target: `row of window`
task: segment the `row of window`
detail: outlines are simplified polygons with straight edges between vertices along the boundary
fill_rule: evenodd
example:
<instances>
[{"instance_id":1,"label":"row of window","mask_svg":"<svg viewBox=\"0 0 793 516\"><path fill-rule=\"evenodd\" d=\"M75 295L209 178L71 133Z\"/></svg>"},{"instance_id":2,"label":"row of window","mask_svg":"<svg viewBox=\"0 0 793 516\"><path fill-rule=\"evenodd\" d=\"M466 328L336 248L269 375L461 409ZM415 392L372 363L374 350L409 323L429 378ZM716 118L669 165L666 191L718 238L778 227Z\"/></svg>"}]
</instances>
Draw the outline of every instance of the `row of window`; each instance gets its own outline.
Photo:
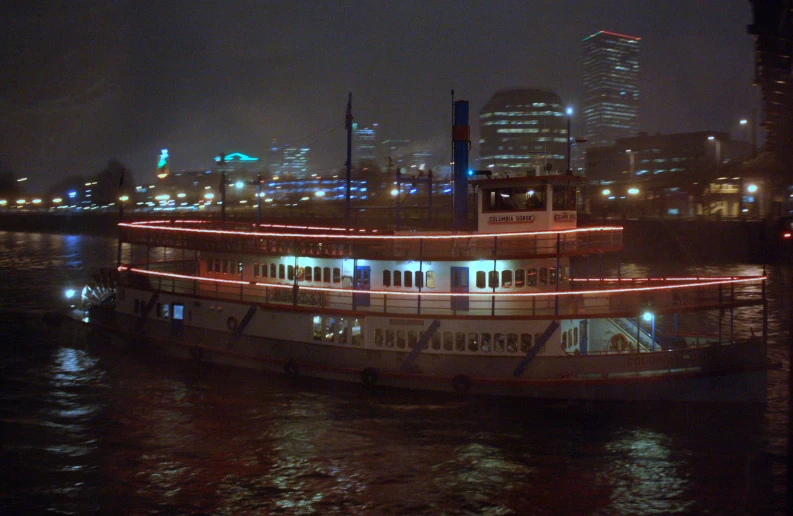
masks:
<instances>
[{"instance_id":1,"label":"row of window","mask_svg":"<svg viewBox=\"0 0 793 516\"><path fill-rule=\"evenodd\" d=\"M549 268L543 267L542 268L518 269L514 270L490 271L486 273L483 271L476 271L476 288L484 289L485 288L521 288L526 286L533 287L538 285L555 285L557 281L557 270L554 266ZM559 281L565 281L567 266L561 267L562 275ZM453 285L456 286L465 286L463 285Z\"/></svg>"},{"instance_id":2,"label":"row of window","mask_svg":"<svg viewBox=\"0 0 793 516\"><path fill-rule=\"evenodd\" d=\"M362 347L364 342L359 318L351 318L323 316L314 316L313 321L313 340L318 342L337 343L344 345L349 344L355 347Z\"/></svg>"},{"instance_id":3,"label":"row of window","mask_svg":"<svg viewBox=\"0 0 793 516\"><path fill-rule=\"evenodd\" d=\"M388 288L389 286L411 288L414 286L418 288L425 286L428 288L435 288L436 282L434 271L413 271L398 271L384 270L382 278L383 286ZM424 280L426 277L426 283Z\"/></svg>"},{"instance_id":4,"label":"row of window","mask_svg":"<svg viewBox=\"0 0 793 516\"><path fill-rule=\"evenodd\" d=\"M494 333L437 332L432 335L429 345L424 348L438 351L512 353L527 353L532 346L532 342L539 338L540 334L533 336L528 333ZM424 335L425 331L384 329L376 328L375 333L375 347L380 347L402 349L413 349Z\"/></svg>"}]
</instances>

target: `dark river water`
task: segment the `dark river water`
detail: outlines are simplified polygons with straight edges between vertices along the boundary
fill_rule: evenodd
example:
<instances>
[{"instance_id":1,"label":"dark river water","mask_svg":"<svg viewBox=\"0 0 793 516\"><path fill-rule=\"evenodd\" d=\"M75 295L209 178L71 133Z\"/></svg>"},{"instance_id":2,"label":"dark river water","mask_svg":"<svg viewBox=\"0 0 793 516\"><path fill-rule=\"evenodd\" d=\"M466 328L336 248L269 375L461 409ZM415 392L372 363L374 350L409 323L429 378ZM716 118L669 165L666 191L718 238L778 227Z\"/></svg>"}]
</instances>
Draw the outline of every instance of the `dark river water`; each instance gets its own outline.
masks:
<instances>
[{"instance_id":1,"label":"dark river water","mask_svg":"<svg viewBox=\"0 0 793 516\"><path fill-rule=\"evenodd\" d=\"M116 263L116 240L104 237L0 233L0 312L4 313L0 342L0 441L1 445L0 514L494 514L786 514L787 494L789 268L768 267L770 355L784 366L769 373L768 405L758 408L736 405L543 403L509 399L461 398L363 388L231 369L107 347L89 339L76 327L15 324L14 314L43 312L64 306L63 289L80 287L93 270ZM625 273L660 274L759 274L762 266L741 264L700 268L623 264Z\"/></svg>"}]
</instances>

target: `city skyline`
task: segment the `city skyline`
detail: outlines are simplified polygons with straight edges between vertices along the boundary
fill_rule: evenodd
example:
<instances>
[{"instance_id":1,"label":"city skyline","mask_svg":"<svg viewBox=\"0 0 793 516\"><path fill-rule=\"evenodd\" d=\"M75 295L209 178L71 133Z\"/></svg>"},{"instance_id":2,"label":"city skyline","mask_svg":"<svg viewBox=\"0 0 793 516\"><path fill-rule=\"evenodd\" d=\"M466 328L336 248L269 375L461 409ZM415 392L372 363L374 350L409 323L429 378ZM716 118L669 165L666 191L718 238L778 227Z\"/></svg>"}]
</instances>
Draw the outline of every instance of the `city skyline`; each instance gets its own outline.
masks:
<instances>
[{"instance_id":1,"label":"city skyline","mask_svg":"<svg viewBox=\"0 0 793 516\"><path fill-rule=\"evenodd\" d=\"M474 113L498 90L515 87L546 88L557 92L564 103L574 105L573 136L584 134L581 107L581 38L603 29L642 37L641 130L655 133L712 130L730 131L758 105L759 94L753 87L752 39L745 30L752 18L749 1L726 2L615 3L541 2L528 9L513 3L439 2L404 4L398 9L376 4L330 6L296 2L266 5L256 2L150 4L149 10L131 2L3 7L3 76L0 109L0 166L31 178L29 185L77 174L93 175L114 158L126 164L142 181L155 177L153 162L162 147L171 150L173 170L205 168L219 152L242 152L265 156L272 138L311 148L312 160L329 169L343 167L345 139L342 120L347 92L353 92L353 115L365 125L378 121L378 140L444 141L449 132L452 88L456 98L469 100Z\"/></svg>"}]
</instances>

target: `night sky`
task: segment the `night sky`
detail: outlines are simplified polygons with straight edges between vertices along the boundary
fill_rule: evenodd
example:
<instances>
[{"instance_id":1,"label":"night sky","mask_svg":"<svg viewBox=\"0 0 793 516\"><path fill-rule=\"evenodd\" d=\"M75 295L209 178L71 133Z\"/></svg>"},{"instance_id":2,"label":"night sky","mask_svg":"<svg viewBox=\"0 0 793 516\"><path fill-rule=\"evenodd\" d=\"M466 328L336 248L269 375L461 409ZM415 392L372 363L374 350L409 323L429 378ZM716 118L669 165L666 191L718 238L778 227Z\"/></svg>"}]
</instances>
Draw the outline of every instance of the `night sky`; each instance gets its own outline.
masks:
<instances>
[{"instance_id":1,"label":"night sky","mask_svg":"<svg viewBox=\"0 0 793 516\"><path fill-rule=\"evenodd\" d=\"M0 167L30 178L27 188L35 191L71 174L97 174L111 157L120 160L132 170L139 182L153 180L160 148L170 149L172 170L208 168L217 152L241 152L265 158L271 140L311 146L310 161L322 171L343 166L345 157L344 115L348 91L353 93L353 115L362 125L379 124L378 141L389 138L437 142L442 148L449 139L451 89L471 103L472 126L475 130L478 111L496 90L514 87L549 87L576 108L582 93L582 38L602 29L641 37L641 129L649 132L730 131L738 137L738 121L759 106L759 92L753 86L752 40L745 27L752 22L749 0L503 1L289 1L281 2L172 0L153 2L135 0L106 2L70 1L4 2L0 10Z\"/></svg>"}]
</instances>

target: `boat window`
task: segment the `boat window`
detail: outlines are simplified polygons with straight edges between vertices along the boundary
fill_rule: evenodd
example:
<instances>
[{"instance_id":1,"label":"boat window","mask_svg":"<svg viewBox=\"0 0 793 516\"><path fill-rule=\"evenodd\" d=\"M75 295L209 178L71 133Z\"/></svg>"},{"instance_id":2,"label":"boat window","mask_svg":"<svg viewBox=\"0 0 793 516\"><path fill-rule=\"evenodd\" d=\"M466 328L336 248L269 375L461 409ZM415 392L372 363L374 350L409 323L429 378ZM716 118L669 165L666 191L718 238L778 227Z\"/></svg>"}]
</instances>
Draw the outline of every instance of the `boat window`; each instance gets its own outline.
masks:
<instances>
[{"instance_id":1,"label":"boat window","mask_svg":"<svg viewBox=\"0 0 793 516\"><path fill-rule=\"evenodd\" d=\"M222 259L222 273L227 274L229 273L229 261L224 259L223 261Z\"/></svg>"},{"instance_id":2,"label":"boat window","mask_svg":"<svg viewBox=\"0 0 793 516\"><path fill-rule=\"evenodd\" d=\"M416 331L412 330L408 330L408 348L413 349L417 344L418 340Z\"/></svg>"},{"instance_id":3,"label":"boat window","mask_svg":"<svg viewBox=\"0 0 793 516\"><path fill-rule=\"evenodd\" d=\"M259 275L259 264L258 262L254 262L252 268L252 273L253 277L258 277Z\"/></svg>"},{"instance_id":4,"label":"boat window","mask_svg":"<svg viewBox=\"0 0 793 516\"><path fill-rule=\"evenodd\" d=\"M525 270L523 269L519 269L515 270L515 287L517 288L524 287L525 283Z\"/></svg>"},{"instance_id":5,"label":"boat window","mask_svg":"<svg viewBox=\"0 0 793 516\"><path fill-rule=\"evenodd\" d=\"M347 344L348 321L344 318L340 318L338 321L338 340L340 344ZM382 334L381 337L382 340ZM382 341L381 344L382 346Z\"/></svg>"},{"instance_id":6,"label":"boat window","mask_svg":"<svg viewBox=\"0 0 793 516\"><path fill-rule=\"evenodd\" d=\"M412 286L412 273L409 271L405 271L404 274L404 287L409 288L413 287Z\"/></svg>"},{"instance_id":7,"label":"boat window","mask_svg":"<svg viewBox=\"0 0 793 516\"><path fill-rule=\"evenodd\" d=\"M494 349L493 347L494 352L504 352L505 346L505 335L502 333L496 333L494 337Z\"/></svg>"},{"instance_id":8,"label":"boat window","mask_svg":"<svg viewBox=\"0 0 793 516\"><path fill-rule=\"evenodd\" d=\"M393 274L393 283L395 287L401 287L402 283L402 275L401 271L394 271Z\"/></svg>"},{"instance_id":9,"label":"boat window","mask_svg":"<svg viewBox=\"0 0 793 516\"><path fill-rule=\"evenodd\" d=\"M383 347L383 331L381 328L377 328L376 327L374 336L375 342L375 346L378 347Z\"/></svg>"},{"instance_id":10,"label":"boat window","mask_svg":"<svg viewBox=\"0 0 793 516\"><path fill-rule=\"evenodd\" d=\"M293 265L289 265L287 269L287 279L291 281L294 280L295 275L294 272L294 267Z\"/></svg>"},{"instance_id":11,"label":"boat window","mask_svg":"<svg viewBox=\"0 0 793 516\"><path fill-rule=\"evenodd\" d=\"M504 288L511 288L512 286L512 271L510 270L505 270L503 271L502 272L502 285L500 285Z\"/></svg>"},{"instance_id":12,"label":"boat window","mask_svg":"<svg viewBox=\"0 0 793 516\"><path fill-rule=\"evenodd\" d=\"M578 327L575 327L573 330L573 341L574 345L578 345L579 344L578 335Z\"/></svg>"},{"instance_id":13,"label":"boat window","mask_svg":"<svg viewBox=\"0 0 793 516\"><path fill-rule=\"evenodd\" d=\"M221 260L215 260L214 268L214 272L219 273L221 272Z\"/></svg>"},{"instance_id":14,"label":"boat window","mask_svg":"<svg viewBox=\"0 0 793 516\"><path fill-rule=\"evenodd\" d=\"M331 283L331 271L330 267L324 267L323 270L323 281L326 283Z\"/></svg>"},{"instance_id":15,"label":"boat window","mask_svg":"<svg viewBox=\"0 0 793 516\"><path fill-rule=\"evenodd\" d=\"M500 211L532 211L545 209L545 189L541 186L536 188L532 187L509 187L485 190L483 193L483 212Z\"/></svg>"},{"instance_id":16,"label":"boat window","mask_svg":"<svg viewBox=\"0 0 793 516\"><path fill-rule=\"evenodd\" d=\"M507 336L507 351L511 353L517 352L518 348L518 335L510 332Z\"/></svg>"},{"instance_id":17,"label":"boat window","mask_svg":"<svg viewBox=\"0 0 793 516\"><path fill-rule=\"evenodd\" d=\"M436 283L435 278L435 272L433 271L427 271L426 274L426 287L429 288L435 288Z\"/></svg>"},{"instance_id":18,"label":"boat window","mask_svg":"<svg viewBox=\"0 0 793 516\"><path fill-rule=\"evenodd\" d=\"M457 332L455 335L455 350L459 352L464 352L466 348L466 334L463 332Z\"/></svg>"},{"instance_id":19,"label":"boat window","mask_svg":"<svg viewBox=\"0 0 793 516\"><path fill-rule=\"evenodd\" d=\"M305 279L305 281L310 282L312 281L312 267L305 267L304 275Z\"/></svg>"},{"instance_id":20,"label":"boat window","mask_svg":"<svg viewBox=\"0 0 793 516\"><path fill-rule=\"evenodd\" d=\"M432 348L435 350L440 350L441 348L441 335L440 333L436 331L432 336Z\"/></svg>"},{"instance_id":21,"label":"boat window","mask_svg":"<svg viewBox=\"0 0 793 516\"><path fill-rule=\"evenodd\" d=\"M261 276L263 277L267 277L268 273L268 266L266 263L262 263L261 266Z\"/></svg>"},{"instance_id":22,"label":"boat window","mask_svg":"<svg viewBox=\"0 0 793 516\"><path fill-rule=\"evenodd\" d=\"M560 282L564 282L567 279L568 275L568 265L564 265L560 267L559 272L560 273L559 280Z\"/></svg>"},{"instance_id":23,"label":"boat window","mask_svg":"<svg viewBox=\"0 0 793 516\"><path fill-rule=\"evenodd\" d=\"M364 344L363 336L359 319L355 318L353 321L351 329L351 342L352 346L360 347Z\"/></svg>"},{"instance_id":24,"label":"boat window","mask_svg":"<svg viewBox=\"0 0 793 516\"><path fill-rule=\"evenodd\" d=\"M313 277L315 282L321 282L322 280L322 270L320 267L316 266L314 269Z\"/></svg>"},{"instance_id":25,"label":"boat window","mask_svg":"<svg viewBox=\"0 0 793 516\"><path fill-rule=\"evenodd\" d=\"M317 341L321 341L322 337L322 320L321 316L314 316L313 321L313 340Z\"/></svg>"},{"instance_id":26,"label":"boat window","mask_svg":"<svg viewBox=\"0 0 793 516\"><path fill-rule=\"evenodd\" d=\"M386 347L391 348L395 347L394 346L394 330L390 329L387 329L385 333L386 338L385 341Z\"/></svg>"},{"instance_id":27,"label":"boat window","mask_svg":"<svg viewBox=\"0 0 793 516\"><path fill-rule=\"evenodd\" d=\"M397 348L402 349L404 349L406 345L405 332L405 330L397 330L396 335L396 342Z\"/></svg>"},{"instance_id":28,"label":"boat window","mask_svg":"<svg viewBox=\"0 0 793 516\"><path fill-rule=\"evenodd\" d=\"M520 336L520 349L522 353L526 353L530 350L532 345L532 341L531 334L527 333L522 333Z\"/></svg>"},{"instance_id":29,"label":"boat window","mask_svg":"<svg viewBox=\"0 0 793 516\"><path fill-rule=\"evenodd\" d=\"M479 347L478 344L479 341L478 334L473 332L468 334L468 350L474 352L478 351Z\"/></svg>"},{"instance_id":30,"label":"boat window","mask_svg":"<svg viewBox=\"0 0 793 516\"><path fill-rule=\"evenodd\" d=\"M210 258L207 262L207 271L212 273L214 264L214 259Z\"/></svg>"},{"instance_id":31,"label":"boat window","mask_svg":"<svg viewBox=\"0 0 793 516\"><path fill-rule=\"evenodd\" d=\"M340 268L336 267L337 268L333 268L333 283L337 283L337 284L341 282L341 273ZM367 282L368 284L368 278L366 278Z\"/></svg>"},{"instance_id":32,"label":"boat window","mask_svg":"<svg viewBox=\"0 0 793 516\"><path fill-rule=\"evenodd\" d=\"M270 272L269 277L275 279L276 277L276 264L272 263L274 264L270 264Z\"/></svg>"},{"instance_id":33,"label":"boat window","mask_svg":"<svg viewBox=\"0 0 793 516\"><path fill-rule=\"evenodd\" d=\"M335 323L335 319L330 317L325 317L324 334L324 341L335 342L336 327Z\"/></svg>"},{"instance_id":34,"label":"boat window","mask_svg":"<svg viewBox=\"0 0 793 516\"><path fill-rule=\"evenodd\" d=\"M488 278L488 287L490 288L494 288L498 287L499 280L497 271L489 271Z\"/></svg>"},{"instance_id":35,"label":"boat window","mask_svg":"<svg viewBox=\"0 0 793 516\"><path fill-rule=\"evenodd\" d=\"M527 281L527 286L536 286L537 284L537 269L533 268L527 270L527 276L526 283Z\"/></svg>"},{"instance_id":36,"label":"boat window","mask_svg":"<svg viewBox=\"0 0 793 516\"><path fill-rule=\"evenodd\" d=\"M420 289L423 285L422 284L423 276L421 272L422 271L415 271L415 275L414 273L415 279L415 286Z\"/></svg>"},{"instance_id":37,"label":"boat window","mask_svg":"<svg viewBox=\"0 0 793 516\"><path fill-rule=\"evenodd\" d=\"M562 210L576 210L576 190L574 186L570 185L553 185L553 210L561 211Z\"/></svg>"},{"instance_id":38,"label":"boat window","mask_svg":"<svg viewBox=\"0 0 793 516\"><path fill-rule=\"evenodd\" d=\"M547 283L548 272L547 268L543 267L541 268L540 269L540 275L539 279L540 285L546 285Z\"/></svg>"},{"instance_id":39,"label":"boat window","mask_svg":"<svg viewBox=\"0 0 793 516\"><path fill-rule=\"evenodd\" d=\"M490 352L491 350L491 334L489 333L482 333L481 340L481 350L484 352Z\"/></svg>"},{"instance_id":40,"label":"boat window","mask_svg":"<svg viewBox=\"0 0 793 516\"><path fill-rule=\"evenodd\" d=\"M486 287L485 278L485 272L483 271L477 271L476 274L476 287L482 289Z\"/></svg>"},{"instance_id":41,"label":"boat window","mask_svg":"<svg viewBox=\"0 0 793 516\"><path fill-rule=\"evenodd\" d=\"M555 284L556 282L557 277L556 273L556 269L557 268L553 267L549 269L549 279L550 284Z\"/></svg>"},{"instance_id":42,"label":"boat window","mask_svg":"<svg viewBox=\"0 0 793 516\"><path fill-rule=\"evenodd\" d=\"M280 279L285 279L285 265L283 264L279 264L278 269L279 280Z\"/></svg>"},{"instance_id":43,"label":"boat window","mask_svg":"<svg viewBox=\"0 0 793 516\"><path fill-rule=\"evenodd\" d=\"M384 287L388 287L391 286L391 271L389 270L384 270L383 273L383 277L382 282Z\"/></svg>"},{"instance_id":44,"label":"boat window","mask_svg":"<svg viewBox=\"0 0 793 516\"><path fill-rule=\"evenodd\" d=\"M567 341L568 343L567 336L567 332L563 332L562 335L562 342L561 347L562 345L563 350L567 351Z\"/></svg>"},{"instance_id":45,"label":"boat window","mask_svg":"<svg viewBox=\"0 0 793 516\"><path fill-rule=\"evenodd\" d=\"M446 351L452 351L453 349L453 336L452 332L444 332L443 337L443 349Z\"/></svg>"}]
</instances>

